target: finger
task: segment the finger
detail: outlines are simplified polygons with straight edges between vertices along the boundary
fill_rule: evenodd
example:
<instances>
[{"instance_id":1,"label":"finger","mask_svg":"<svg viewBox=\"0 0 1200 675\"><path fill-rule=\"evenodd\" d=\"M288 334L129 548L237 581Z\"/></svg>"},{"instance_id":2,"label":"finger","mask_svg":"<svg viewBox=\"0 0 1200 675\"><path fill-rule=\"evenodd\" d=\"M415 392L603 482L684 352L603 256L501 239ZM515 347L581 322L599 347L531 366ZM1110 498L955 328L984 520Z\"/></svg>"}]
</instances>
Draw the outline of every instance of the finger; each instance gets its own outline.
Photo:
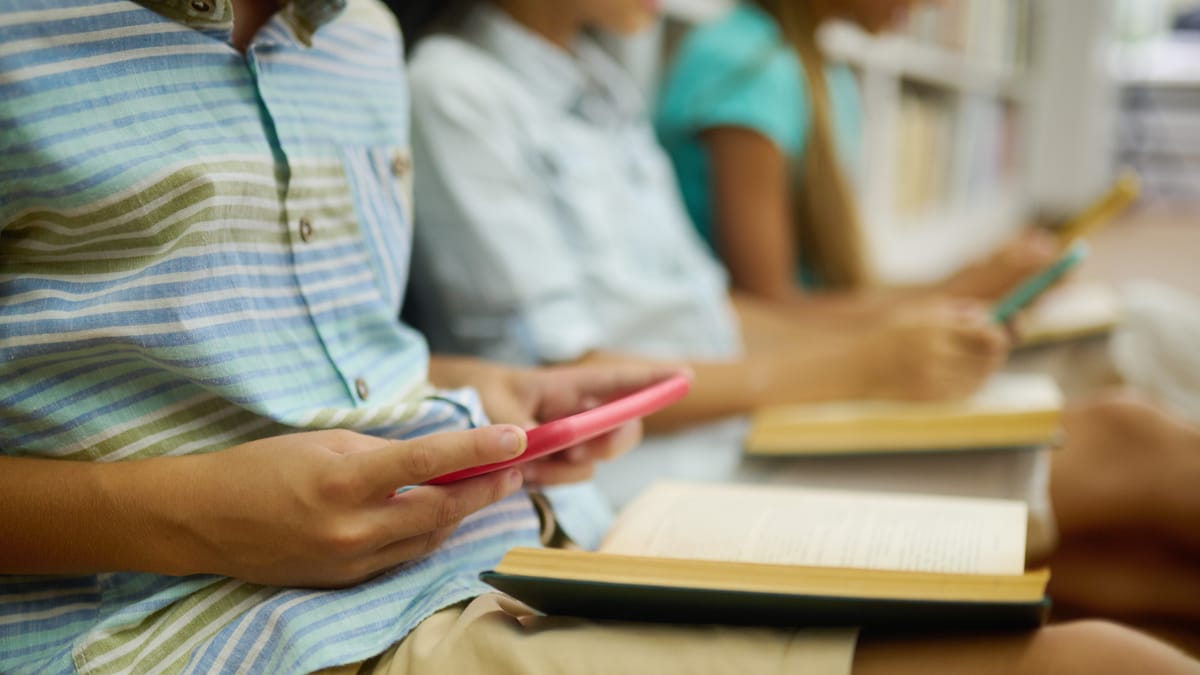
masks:
<instances>
[{"instance_id":1,"label":"finger","mask_svg":"<svg viewBox=\"0 0 1200 675\"><path fill-rule=\"evenodd\" d=\"M1010 345L1019 345L1023 342L1023 337L1027 321L1025 317L1024 313L1018 313L1011 318L1002 325Z\"/></svg>"},{"instance_id":2,"label":"finger","mask_svg":"<svg viewBox=\"0 0 1200 675\"><path fill-rule=\"evenodd\" d=\"M937 400L950 401L958 401L968 398L976 392L982 383L978 378L962 374L948 374L939 381L936 394Z\"/></svg>"},{"instance_id":3,"label":"finger","mask_svg":"<svg viewBox=\"0 0 1200 675\"><path fill-rule=\"evenodd\" d=\"M591 440L584 444L584 452L579 453L579 461L606 461L614 459L634 449L641 443L643 436L643 427L640 420L636 420L627 423L610 432Z\"/></svg>"},{"instance_id":4,"label":"finger","mask_svg":"<svg viewBox=\"0 0 1200 675\"><path fill-rule=\"evenodd\" d=\"M642 438L642 426L640 420L634 420L600 436L526 465L531 470L524 472L527 480L536 475L536 469L538 465L550 462L561 462L567 464L592 464L613 459L627 452L638 445Z\"/></svg>"},{"instance_id":5,"label":"finger","mask_svg":"<svg viewBox=\"0 0 1200 675\"><path fill-rule=\"evenodd\" d=\"M586 402L590 400L600 402L607 401L660 382L672 376L680 375L691 376L691 371L685 367L676 365L607 364L564 368L551 371L548 375L555 378L555 386L549 389L539 407L542 419L549 420L560 418L587 409Z\"/></svg>"},{"instance_id":6,"label":"finger","mask_svg":"<svg viewBox=\"0 0 1200 675\"><path fill-rule=\"evenodd\" d=\"M965 381L971 383L970 389L974 389L977 383L984 381L1001 368L1007 359L1007 352L970 351L958 349L951 354L947 354L929 376L932 381L943 382L960 382Z\"/></svg>"},{"instance_id":7,"label":"finger","mask_svg":"<svg viewBox=\"0 0 1200 675\"><path fill-rule=\"evenodd\" d=\"M1024 241L1033 257L1045 262L1055 259L1059 255L1060 242L1056 236L1042 229L1031 229L1024 232Z\"/></svg>"},{"instance_id":8,"label":"finger","mask_svg":"<svg viewBox=\"0 0 1200 675\"><path fill-rule=\"evenodd\" d=\"M364 488L365 496L390 494L400 487L421 484L436 477L459 470L509 460L524 451L527 442L524 430L510 425L497 425L466 431L434 434L410 440L392 441L377 449L348 456L347 460L353 462L355 474Z\"/></svg>"},{"instance_id":9,"label":"finger","mask_svg":"<svg viewBox=\"0 0 1200 675\"><path fill-rule=\"evenodd\" d=\"M393 496L372 513L381 536L375 548L451 526L518 491L524 482L521 473L513 468L439 486L422 486Z\"/></svg>"},{"instance_id":10,"label":"finger","mask_svg":"<svg viewBox=\"0 0 1200 675\"><path fill-rule=\"evenodd\" d=\"M973 354L992 355L1006 353L1011 345L1003 327L989 320L987 324L962 325L956 332L957 345Z\"/></svg>"},{"instance_id":11,"label":"finger","mask_svg":"<svg viewBox=\"0 0 1200 675\"><path fill-rule=\"evenodd\" d=\"M959 325L978 326L986 326L992 324L992 313L990 305L975 300L965 299L957 299L953 308L955 318Z\"/></svg>"},{"instance_id":12,"label":"finger","mask_svg":"<svg viewBox=\"0 0 1200 675\"><path fill-rule=\"evenodd\" d=\"M572 463L557 459L540 461L536 466L530 465L526 474L526 479L532 484L547 486L583 482L593 477L595 469L595 462Z\"/></svg>"},{"instance_id":13,"label":"finger","mask_svg":"<svg viewBox=\"0 0 1200 675\"><path fill-rule=\"evenodd\" d=\"M991 373L991 359L974 357L964 358L960 351L957 355L948 356L937 366L927 371L916 389L916 393L923 398L935 400L957 400L968 397L976 392Z\"/></svg>"},{"instance_id":14,"label":"finger","mask_svg":"<svg viewBox=\"0 0 1200 675\"><path fill-rule=\"evenodd\" d=\"M527 430L536 427L538 422L534 414L538 397L532 392L525 391L518 385L522 380L518 379L517 383L506 389L496 393L486 390L480 391L488 415L491 421L496 424L511 424ZM517 378L524 377L525 371L517 371Z\"/></svg>"},{"instance_id":15,"label":"finger","mask_svg":"<svg viewBox=\"0 0 1200 675\"><path fill-rule=\"evenodd\" d=\"M461 523L455 523L449 526L421 534L410 538L392 542L364 558L361 563L363 570L363 578L371 578L406 563L421 559L435 552L459 527Z\"/></svg>"}]
</instances>

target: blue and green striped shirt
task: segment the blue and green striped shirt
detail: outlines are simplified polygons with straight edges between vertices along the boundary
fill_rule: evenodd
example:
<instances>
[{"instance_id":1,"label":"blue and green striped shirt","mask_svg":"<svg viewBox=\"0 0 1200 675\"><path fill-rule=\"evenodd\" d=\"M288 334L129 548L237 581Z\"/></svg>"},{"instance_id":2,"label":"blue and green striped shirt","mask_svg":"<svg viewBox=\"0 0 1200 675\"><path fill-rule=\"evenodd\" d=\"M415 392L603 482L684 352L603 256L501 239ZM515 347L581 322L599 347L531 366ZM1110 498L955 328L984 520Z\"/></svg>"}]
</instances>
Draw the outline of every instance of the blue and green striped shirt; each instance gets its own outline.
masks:
<instances>
[{"instance_id":1,"label":"blue and green striped shirt","mask_svg":"<svg viewBox=\"0 0 1200 675\"><path fill-rule=\"evenodd\" d=\"M215 451L238 443L302 429L345 427L389 437L406 437L481 423L482 415L471 391L434 392L426 382L428 354L422 338L396 319L406 280L410 242L407 96L398 34L387 11L371 1L297 0L284 4L243 55L230 46L230 0L11 0L0 14L0 454L102 462ZM435 610L481 592L476 576L512 546L537 543L537 521L528 499L517 495L474 516L434 555L359 587L336 591L270 588L219 577L176 578L126 572L76 577L0 577L0 673L303 672L363 660L389 647Z\"/></svg>"}]
</instances>

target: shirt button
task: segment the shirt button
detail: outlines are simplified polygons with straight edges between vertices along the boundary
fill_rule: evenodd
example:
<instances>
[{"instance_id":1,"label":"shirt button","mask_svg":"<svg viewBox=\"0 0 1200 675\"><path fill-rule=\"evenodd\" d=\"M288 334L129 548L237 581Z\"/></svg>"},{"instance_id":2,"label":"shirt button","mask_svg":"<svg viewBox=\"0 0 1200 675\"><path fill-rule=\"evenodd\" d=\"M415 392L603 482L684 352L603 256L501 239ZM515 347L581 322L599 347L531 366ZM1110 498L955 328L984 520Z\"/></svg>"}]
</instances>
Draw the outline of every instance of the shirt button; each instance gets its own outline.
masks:
<instances>
[{"instance_id":1,"label":"shirt button","mask_svg":"<svg viewBox=\"0 0 1200 675\"><path fill-rule=\"evenodd\" d=\"M190 5L191 9L199 13L207 13L213 10L213 4L208 0L191 0Z\"/></svg>"},{"instance_id":2,"label":"shirt button","mask_svg":"<svg viewBox=\"0 0 1200 675\"><path fill-rule=\"evenodd\" d=\"M369 388L365 379L360 377L355 380L355 386L356 392L360 399L366 401L369 396Z\"/></svg>"},{"instance_id":3,"label":"shirt button","mask_svg":"<svg viewBox=\"0 0 1200 675\"><path fill-rule=\"evenodd\" d=\"M404 177L412 170L412 160L406 153L398 152L393 156L392 163L392 169L395 175L399 177Z\"/></svg>"},{"instance_id":4,"label":"shirt button","mask_svg":"<svg viewBox=\"0 0 1200 675\"><path fill-rule=\"evenodd\" d=\"M314 228L311 220L307 217L302 217L299 221L299 233L302 241L309 242L313 236L314 232Z\"/></svg>"}]
</instances>

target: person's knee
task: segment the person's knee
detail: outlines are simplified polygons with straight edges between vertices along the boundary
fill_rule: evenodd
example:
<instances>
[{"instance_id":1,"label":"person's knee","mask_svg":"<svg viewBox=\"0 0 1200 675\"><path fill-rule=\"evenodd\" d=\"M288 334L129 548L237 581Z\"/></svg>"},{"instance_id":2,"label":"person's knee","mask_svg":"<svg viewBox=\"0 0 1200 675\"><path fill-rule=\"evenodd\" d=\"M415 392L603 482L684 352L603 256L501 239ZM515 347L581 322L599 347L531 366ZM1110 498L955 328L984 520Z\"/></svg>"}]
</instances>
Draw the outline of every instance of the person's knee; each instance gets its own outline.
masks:
<instances>
[{"instance_id":1,"label":"person's knee","mask_svg":"<svg viewBox=\"0 0 1200 675\"><path fill-rule=\"evenodd\" d=\"M1155 437L1165 427L1163 415L1150 400L1140 393L1125 389L1101 392L1083 402L1068 406L1065 412L1063 422L1068 435L1068 444L1075 437L1088 445L1110 439L1114 441L1126 441L1132 438ZM1121 447L1123 451L1134 452L1134 448Z\"/></svg>"},{"instance_id":2,"label":"person's knee","mask_svg":"<svg viewBox=\"0 0 1200 675\"><path fill-rule=\"evenodd\" d=\"M1044 628L1032 644L1021 664L1020 675L1083 674L1095 675L1135 673L1159 674L1198 673L1200 669L1186 657L1172 648L1147 636L1116 624L1097 620L1087 620Z\"/></svg>"}]
</instances>

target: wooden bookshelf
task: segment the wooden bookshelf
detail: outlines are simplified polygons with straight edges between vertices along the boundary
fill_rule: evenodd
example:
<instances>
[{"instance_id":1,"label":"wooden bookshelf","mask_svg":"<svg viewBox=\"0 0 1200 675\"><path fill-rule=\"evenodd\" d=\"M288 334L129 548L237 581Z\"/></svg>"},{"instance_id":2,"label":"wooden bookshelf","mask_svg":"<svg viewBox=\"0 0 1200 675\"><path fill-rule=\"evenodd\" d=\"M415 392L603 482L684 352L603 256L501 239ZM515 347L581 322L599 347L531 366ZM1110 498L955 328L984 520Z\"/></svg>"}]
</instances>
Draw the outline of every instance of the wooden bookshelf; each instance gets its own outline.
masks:
<instances>
[{"instance_id":1,"label":"wooden bookshelf","mask_svg":"<svg viewBox=\"0 0 1200 675\"><path fill-rule=\"evenodd\" d=\"M1015 100L1025 97L1024 81L1013 64L964 61L963 54L941 45L925 43L915 38L901 34L874 37L845 24L835 24L825 31L822 44L830 56L859 68L888 72L894 77L918 83Z\"/></svg>"},{"instance_id":2,"label":"wooden bookshelf","mask_svg":"<svg viewBox=\"0 0 1200 675\"><path fill-rule=\"evenodd\" d=\"M861 81L864 110L864 156L859 161L858 187L877 271L886 282L920 282L940 277L1004 239L1019 223L1029 206L1023 183L1029 89L1031 0L951 0L940 5L923 7L914 12L904 28L876 37L846 23L827 26L820 38L828 57L854 67Z\"/></svg>"}]
</instances>

